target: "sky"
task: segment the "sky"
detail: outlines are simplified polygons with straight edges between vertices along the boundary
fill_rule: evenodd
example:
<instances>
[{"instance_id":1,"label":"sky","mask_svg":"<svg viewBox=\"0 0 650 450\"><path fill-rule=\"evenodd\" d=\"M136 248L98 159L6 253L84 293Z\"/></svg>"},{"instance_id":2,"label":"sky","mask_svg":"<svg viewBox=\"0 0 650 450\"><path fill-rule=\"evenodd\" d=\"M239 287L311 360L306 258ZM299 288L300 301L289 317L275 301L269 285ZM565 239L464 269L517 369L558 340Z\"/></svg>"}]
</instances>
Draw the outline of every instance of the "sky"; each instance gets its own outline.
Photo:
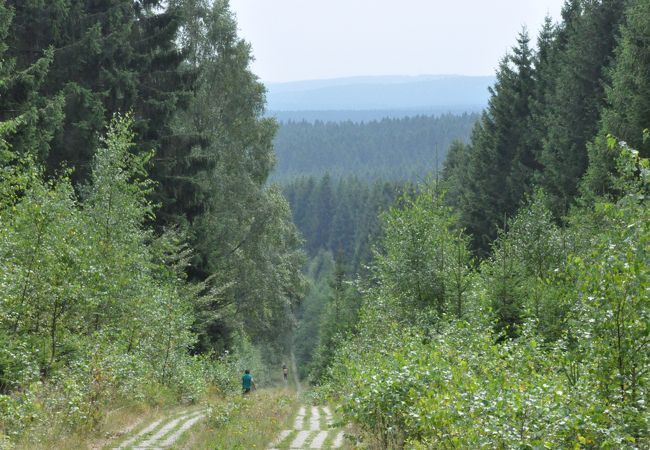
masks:
<instances>
[{"instance_id":1,"label":"sky","mask_svg":"<svg viewBox=\"0 0 650 450\"><path fill-rule=\"evenodd\" d=\"M251 43L255 60L252 65L253 72L264 82L277 82L357 76L444 74L477 75L492 75L499 60L514 43L518 32L526 25L531 36L535 38L547 14L558 21L564 0L229 0L237 19L240 37Z\"/></svg>"}]
</instances>

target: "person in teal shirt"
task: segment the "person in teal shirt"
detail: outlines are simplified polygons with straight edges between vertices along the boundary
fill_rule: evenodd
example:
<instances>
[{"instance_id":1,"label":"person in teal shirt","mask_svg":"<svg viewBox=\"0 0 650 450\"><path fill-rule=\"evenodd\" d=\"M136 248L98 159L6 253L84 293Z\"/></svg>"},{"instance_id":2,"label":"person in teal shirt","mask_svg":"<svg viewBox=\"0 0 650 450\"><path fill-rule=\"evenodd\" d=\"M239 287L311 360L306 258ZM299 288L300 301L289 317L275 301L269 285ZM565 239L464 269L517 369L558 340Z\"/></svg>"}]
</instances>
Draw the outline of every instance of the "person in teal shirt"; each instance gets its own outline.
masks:
<instances>
[{"instance_id":1,"label":"person in teal shirt","mask_svg":"<svg viewBox=\"0 0 650 450\"><path fill-rule=\"evenodd\" d=\"M242 377L242 382L243 394L247 394L251 391L251 387L252 388L256 389L256 384L254 379L250 373L250 369L246 369L244 374Z\"/></svg>"}]
</instances>

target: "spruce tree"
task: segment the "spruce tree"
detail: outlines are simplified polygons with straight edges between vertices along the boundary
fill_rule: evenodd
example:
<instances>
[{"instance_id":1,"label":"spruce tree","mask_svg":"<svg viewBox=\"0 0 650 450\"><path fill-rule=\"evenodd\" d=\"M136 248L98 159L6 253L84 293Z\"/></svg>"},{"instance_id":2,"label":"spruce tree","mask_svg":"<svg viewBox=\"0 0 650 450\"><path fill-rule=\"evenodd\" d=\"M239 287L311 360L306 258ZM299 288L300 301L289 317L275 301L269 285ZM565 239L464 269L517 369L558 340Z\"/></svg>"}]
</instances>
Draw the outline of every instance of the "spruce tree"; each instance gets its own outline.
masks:
<instances>
[{"instance_id":1,"label":"spruce tree","mask_svg":"<svg viewBox=\"0 0 650 450\"><path fill-rule=\"evenodd\" d=\"M178 69L183 57L176 44L176 35L179 24L179 12L159 0L148 0L136 2L129 0L97 0L90 2L83 0L56 0L45 2L38 0L8 0L15 10L15 18L10 35L10 54L16 61L17 69L22 70L33 65L50 49L52 59L50 67L39 86L38 94L46 98L61 96L65 102L65 118L49 149L41 149L39 157L48 164L49 171L56 171L63 164L74 167L73 179L78 183L86 180L94 150L99 144L99 137L114 113L133 110L135 114L137 139L140 148L157 149L159 154L153 176L159 181L164 181L162 163L171 153L163 150L169 147L170 119L180 106L188 81Z\"/></svg>"},{"instance_id":2,"label":"spruce tree","mask_svg":"<svg viewBox=\"0 0 650 450\"><path fill-rule=\"evenodd\" d=\"M610 74L612 83L606 88L607 104L602 114L599 134L589 148L589 167L585 180L584 187L589 191L596 194L603 194L613 190L610 174L615 171L615 152L609 150L606 137L609 133L616 138L625 141L640 152L641 157L650 157L650 142L643 135L643 130L650 127L650 45L650 2L637 1L626 11L626 22L621 31L621 40L616 50L616 58Z\"/></svg>"},{"instance_id":3,"label":"spruce tree","mask_svg":"<svg viewBox=\"0 0 650 450\"><path fill-rule=\"evenodd\" d=\"M30 154L36 157L47 153L55 133L61 124L63 100L61 96L48 97L39 94L39 90L49 72L53 57L53 51L43 51L36 55L30 65L20 68L14 51L11 36L14 30L15 14L14 8L2 2L0 6L0 122L5 124L2 138L5 144L16 154Z\"/></svg>"},{"instance_id":4,"label":"spruce tree","mask_svg":"<svg viewBox=\"0 0 650 450\"><path fill-rule=\"evenodd\" d=\"M331 227L328 246L333 252L337 256L337 260L341 260L341 264L347 264L352 260L354 251L354 234L356 218L352 206L352 197L353 193L347 186L346 180L340 180L336 189L335 202L335 211L330 211L331 219Z\"/></svg>"},{"instance_id":5,"label":"spruce tree","mask_svg":"<svg viewBox=\"0 0 650 450\"><path fill-rule=\"evenodd\" d=\"M523 31L519 36L517 46L500 63L495 86L490 90L491 96L488 106L472 135L471 154L467 171L467 182L463 189L461 204L461 223L473 236L472 247L480 254L485 254L489 249L490 242L496 238L498 225L502 223L504 216L512 216L520 204L524 194L530 190L535 159L528 138L528 128L531 97L534 91L534 76L532 64L533 57L527 33Z\"/></svg>"},{"instance_id":6,"label":"spruce tree","mask_svg":"<svg viewBox=\"0 0 650 450\"><path fill-rule=\"evenodd\" d=\"M196 166L202 164L190 158L195 140L189 138L175 127L176 116L189 107L191 92L196 90L197 68L184 63L186 56L185 48L178 46L177 39L180 28L186 19L178 7L160 0L143 1L143 6L134 8L135 24L131 38L133 57L129 69L137 74L137 97L133 106L136 119L135 130L142 146L156 151L151 172L152 178L159 184L154 198L161 206L157 216L158 225L168 226L182 223L184 218L196 214L198 209L205 206L197 206L196 201L204 202L205 198L194 193L188 185L195 185Z\"/></svg>"},{"instance_id":7,"label":"spruce tree","mask_svg":"<svg viewBox=\"0 0 650 450\"><path fill-rule=\"evenodd\" d=\"M531 109L529 141L535 160L535 172L543 170L539 162L547 129L545 121L545 115L552 93L555 88L555 79L559 50L560 32L558 26L553 23L551 18L547 16L537 38L537 50L534 56L534 90L531 101Z\"/></svg>"},{"instance_id":8,"label":"spruce tree","mask_svg":"<svg viewBox=\"0 0 650 450\"><path fill-rule=\"evenodd\" d=\"M443 164L442 178L448 191L444 200L449 204L459 208L462 203L462 198L464 186L468 183L468 179L467 168L471 153L470 146L456 140L450 147L446 158Z\"/></svg>"},{"instance_id":9,"label":"spruce tree","mask_svg":"<svg viewBox=\"0 0 650 450\"><path fill-rule=\"evenodd\" d=\"M316 244L320 247L328 246L332 232L332 222L336 204L330 175L326 174L320 181L317 187L317 201L314 212ZM336 254L336 249L333 249L335 256ZM315 252L316 249L309 249Z\"/></svg>"},{"instance_id":10,"label":"spruce tree","mask_svg":"<svg viewBox=\"0 0 650 450\"><path fill-rule=\"evenodd\" d=\"M603 78L617 40L619 26L622 20L625 0L580 1L576 0L567 3L563 12L564 24L559 32L558 45L561 49L553 90L546 109L545 125L548 131L544 140L540 161L545 166L538 180L549 195L550 208L558 216L564 216L578 192L578 183L587 168L587 152L586 145L596 134L600 114L604 101Z\"/></svg>"}]
</instances>

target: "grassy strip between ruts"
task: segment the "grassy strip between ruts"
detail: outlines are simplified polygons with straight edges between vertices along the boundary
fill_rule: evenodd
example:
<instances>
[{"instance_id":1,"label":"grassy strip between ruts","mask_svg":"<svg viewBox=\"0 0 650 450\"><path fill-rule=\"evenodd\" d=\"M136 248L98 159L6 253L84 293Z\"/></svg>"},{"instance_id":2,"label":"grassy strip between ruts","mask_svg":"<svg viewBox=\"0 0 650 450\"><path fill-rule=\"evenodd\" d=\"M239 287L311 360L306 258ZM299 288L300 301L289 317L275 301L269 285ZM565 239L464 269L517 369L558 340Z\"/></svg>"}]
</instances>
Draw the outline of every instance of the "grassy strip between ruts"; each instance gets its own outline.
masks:
<instances>
[{"instance_id":1,"label":"grassy strip between ruts","mask_svg":"<svg viewBox=\"0 0 650 450\"><path fill-rule=\"evenodd\" d=\"M270 388L256 391L245 397L235 396L211 401L207 413L206 419L198 423L194 428L179 439L174 448L205 450L225 449L236 450L264 449L277 435L280 431L288 426L288 420L297 408L298 401L293 390L281 388Z\"/></svg>"}]
</instances>

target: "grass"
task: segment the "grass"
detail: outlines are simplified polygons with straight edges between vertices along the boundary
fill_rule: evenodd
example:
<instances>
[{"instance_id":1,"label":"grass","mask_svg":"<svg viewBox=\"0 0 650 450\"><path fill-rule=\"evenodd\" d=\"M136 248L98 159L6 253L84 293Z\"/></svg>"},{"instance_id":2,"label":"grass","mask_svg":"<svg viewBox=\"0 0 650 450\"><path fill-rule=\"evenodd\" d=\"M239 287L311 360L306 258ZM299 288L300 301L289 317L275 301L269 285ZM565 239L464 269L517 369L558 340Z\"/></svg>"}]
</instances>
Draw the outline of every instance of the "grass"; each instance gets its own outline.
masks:
<instances>
[{"instance_id":1,"label":"grass","mask_svg":"<svg viewBox=\"0 0 650 450\"><path fill-rule=\"evenodd\" d=\"M46 425L39 426L31 430L16 444L16 450L65 450L75 448L88 448L95 449L102 448L107 441L120 436L126 430L138 426L142 417L153 417L160 413L159 409L143 404L132 403L119 406L111 414L110 410L105 418L96 430L79 429L72 432L54 419Z\"/></svg>"},{"instance_id":2,"label":"grass","mask_svg":"<svg viewBox=\"0 0 650 450\"><path fill-rule=\"evenodd\" d=\"M179 449L213 450L218 449L239 450L264 449L278 436L281 430L291 430L301 402L296 396L296 392L290 384L288 387L277 387L258 390L245 397L238 395L223 397L212 391L207 400L195 405L179 405L175 399L165 396L155 405L134 402L111 406L112 411L107 412L96 430L82 429L72 433L54 421L36 429L16 445L15 450L58 450L82 448L97 450L115 447L159 418L171 418L181 413L202 410L206 411L206 417L194 425L190 432L184 433L172 448ZM304 423L308 425L311 414L311 405L305 404L306 410ZM324 413L319 418L321 429L326 429ZM331 432L326 443L331 443L335 435ZM352 448L345 444L343 448ZM291 432L294 438L296 432Z\"/></svg>"},{"instance_id":3,"label":"grass","mask_svg":"<svg viewBox=\"0 0 650 450\"><path fill-rule=\"evenodd\" d=\"M55 423L42 429L35 430L15 447L16 450L29 450L108 449L116 446L153 422L161 418L171 418L181 413L208 409L207 417L195 424L190 432L184 433L174 446L175 449L264 449L287 424L287 420L293 415L297 408L298 401L293 390L286 388L270 388L257 391L246 397L237 395L224 398L213 393L208 400L197 405L178 405L172 406L172 402L153 406L135 403L122 405L107 414L97 430L81 430L71 433Z\"/></svg>"},{"instance_id":4,"label":"grass","mask_svg":"<svg viewBox=\"0 0 650 450\"><path fill-rule=\"evenodd\" d=\"M120 441L122 437L161 417L172 415L192 407L179 405L177 399L172 394L165 392L159 392L154 403L131 401L110 404L101 415L102 419L95 428L87 427L80 427L71 431L64 421L65 417L53 413L48 420L33 426L11 449L20 450L40 450L101 449L108 445ZM0 449L4 448L0 441Z\"/></svg>"},{"instance_id":5,"label":"grass","mask_svg":"<svg viewBox=\"0 0 650 450\"><path fill-rule=\"evenodd\" d=\"M237 450L265 449L269 442L273 441L279 432L287 427L288 421L295 411L298 403L294 391L283 388L270 388L256 391L245 397L233 397L212 401L207 419L196 425L193 433L187 433L177 443L176 448L204 450L222 449Z\"/></svg>"}]
</instances>

